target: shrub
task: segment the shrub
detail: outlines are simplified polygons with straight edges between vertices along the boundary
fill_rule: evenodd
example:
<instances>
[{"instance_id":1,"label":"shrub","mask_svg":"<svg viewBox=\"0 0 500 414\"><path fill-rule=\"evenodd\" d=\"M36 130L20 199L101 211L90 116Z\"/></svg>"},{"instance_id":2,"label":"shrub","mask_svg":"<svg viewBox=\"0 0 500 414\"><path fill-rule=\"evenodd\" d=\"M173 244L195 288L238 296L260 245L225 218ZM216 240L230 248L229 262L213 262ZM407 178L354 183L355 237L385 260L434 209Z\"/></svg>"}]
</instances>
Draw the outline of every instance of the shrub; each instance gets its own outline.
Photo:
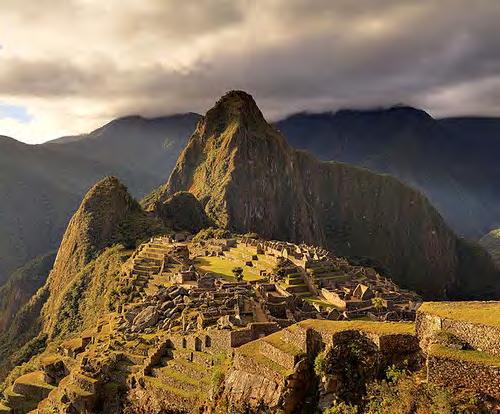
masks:
<instances>
[{"instance_id":1,"label":"shrub","mask_svg":"<svg viewBox=\"0 0 500 414\"><path fill-rule=\"evenodd\" d=\"M375 382L369 385L365 399L365 408L363 412L367 414L412 414L416 413L421 414L484 414L492 412L487 402L463 391L459 392L453 392L447 388L419 381L416 375L409 375L404 373L394 382L383 381Z\"/></svg>"},{"instance_id":2,"label":"shrub","mask_svg":"<svg viewBox=\"0 0 500 414\"><path fill-rule=\"evenodd\" d=\"M203 229L198 232L193 238L193 242L198 242L202 240L217 239L221 239L231 237L231 233L227 230L218 228L210 227L209 228Z\"/></svg>"},{"instance_id":3,"label":"shrub","mask_svg":"<svg viewBox=\"0 0 500 414\"><path fill-rule=\"evenodd\" d=\"M325 354L324 352L320 352L316 357L314 361L314 370L315 374L319 377L323 376L325 374L326 368Z\"/></svg>"},{"instance_id":4,"label":"shrub","mask_svg":"<svg viewBox=\"0 0 500 414\"><path fill-rule=\"evenodd\" d=\"M357 414L358 410L357 406L355 406L345 403L341 401L334 401L331 407L323 411L323 414Z\"/></svg>"},{"instance_id":5,"label":"shrub","mask_svg":"<svg viewBox=\"0 0 500 414\"><path fill-rule=\"evenodd\" d=\"M402 369L398 369L395 365L392 365L387 368L386 373L386 377L388 381L392 383L396 383L406 374L406 370Z\"/></svg>"},{"instance_id":6,"label":"shrub","mask_svg":"<svg viewBox=\"0 0 500 414\"><path fill-rule=\"evenodd\" d=\"M239 282L243 280L243 268L239 267L234 267L232 270L233 273L236 280L237 281Z\"/></svg>"}]
</instances>

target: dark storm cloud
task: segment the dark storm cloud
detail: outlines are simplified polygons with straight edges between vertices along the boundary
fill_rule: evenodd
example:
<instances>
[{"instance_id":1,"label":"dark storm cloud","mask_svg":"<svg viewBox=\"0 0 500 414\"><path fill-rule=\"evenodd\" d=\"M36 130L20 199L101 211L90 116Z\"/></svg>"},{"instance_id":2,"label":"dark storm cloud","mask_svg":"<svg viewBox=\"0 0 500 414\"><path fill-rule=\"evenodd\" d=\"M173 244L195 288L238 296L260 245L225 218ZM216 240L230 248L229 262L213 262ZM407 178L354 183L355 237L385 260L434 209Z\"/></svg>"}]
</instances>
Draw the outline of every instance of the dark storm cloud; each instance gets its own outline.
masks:
<instances>
[{"instance_id":1,"label":"dark storm cloud","mask_svg":"<svg viewBox=\"0 0 500 414\"><path fill-rule=\"evenodd\" d=\"M40 45L46 47L51 56L23 53L4 61L0 53L0 95L23 97L34 95L49 99L79 97L96 103L96 117L109 117L131 113L152 115L191 110L203 111L227 89L242 88L252 93L269 116L274 117L298 110L320 110L406 103L423 107L438 115L461 114L469 112L500 115L498 100L500 81L500 2L496 0L424 0L418 1L354 0L203 0L195 2L176 0L141 0L98 2L94 0L40 0L53 6L51 12L40 15L31 30L40 30ZM12 15L18 22L33 16L33 2L25 0L7 0ZM55 22L61 22L61 30L54 29ZM70 16L77 16L78 20L73 23Z\"/></svg>"}]
</instances>

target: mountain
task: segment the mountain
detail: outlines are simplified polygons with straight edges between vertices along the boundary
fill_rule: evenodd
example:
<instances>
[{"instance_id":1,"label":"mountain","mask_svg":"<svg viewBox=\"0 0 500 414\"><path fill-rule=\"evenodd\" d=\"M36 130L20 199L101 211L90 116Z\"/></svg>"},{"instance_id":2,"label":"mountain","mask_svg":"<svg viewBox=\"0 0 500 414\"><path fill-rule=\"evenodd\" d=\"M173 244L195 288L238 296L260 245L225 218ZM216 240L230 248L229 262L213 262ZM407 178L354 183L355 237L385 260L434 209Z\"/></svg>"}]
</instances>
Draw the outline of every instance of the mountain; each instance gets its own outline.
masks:
<instances>
[{"instance_id":1,"label":"mountain","mask_svg":"<svg viewBox=\"0 0 500 414\"><path fill-rule=\"evenodd\" d=\"M87 301L99 300L107 280L99 280L93 271L94 277L90 277L84 270L105 248L120 244L125 248L135 248L136 243L148 238L158 229L163 229L155 219L146 215L138 203L128 192L127 188L114 177L106 177L95 185L85 196L79 208L72 218L64 235L52 270L44 287L48 292L48 299L43 309L44 331L51 336L62 331L64 326L69 325L76 319L80 318L79 312L95 312L99 310L99 306L89 306L85 308ZM107 274L112 268L112 260L108 257L104 273Z\"/></svg>"},{"instance_id":2,"label":"mountain","mask_svg":"<svg viewBox=\"0 0 500 414\"><path fill-rule=\"evenodd\" d=\"M308 150L323 160L332 160L344 162L371 169L377 172L391 174L423 192L438 209L452 228L463 236L476 239L500 224L500 196L496 184L500 178L500 164L497 159L500 149L500 120L491 118L455 118L436 120L423 111L409 107L400 106L387 109L367 110L342 110L335 113L310 114L306 113L293 115L277 123L277 127L295 148Z\"/></svg>"},{"instance_id":3,"label":"mountain","mask_svg":"<svg viewBox=\"0 0 500 414\"><path fill-rule=\"evenodd\" d=\"M199 123L187 146L180 156L168 182L147 199L147 209L158 214L167 198L179 191L189 191L200 200L209 218L219 226L238 232L256 232L264 237L323 245L341 255L352 257L368 257L385 266L396 281L428 297L496 295L498 276L490 259L480 247L464 244L447 226L437 211L421 193L412 189L395 178L337 162L321 162L308 153L293 149L279 132L267 123L251 96L241 91L232 91L221 98Z\"/></svg>"},{"instance_id":4,"label":"mountain","mask_svg":"<svg viewBox=\"0 0 500 414\"><path fill-rule=\"evenodd\" d=\"M74 331L93 326L101 315L109 310L109 305L113 299L112 291L116 288L120 280L119 276L122 265L130 256L138 243L148 239L154 234L166 232L164 226L156 219L147 215L136 200L130 195L126 187L114 177L106 177L93 186L85 196L81 204L68 225L54 261L53 256L42 259L43 269L47 271L47 265L53 267L49 275L41 274L37 282L40 288L28 301L18 300L19 309L9 314L2 309L2 316L9 317L10 322L5 332L0 337L0 353L2 360L0 367L0 376L12 367L28 360L48 339L69 335ZM15 290L9 287L16 284L12 278L3 288L4 293L10 294ZM24 272L33 276L35 271L41 268L41 264L35 264ZM2 304L5 309L10 302L4 298Z\"/></svg>"},{"instance_id":5,"label":"mountain","mask_svg":"<svg viewBox=\"0 0 500 414\"><path fill-rule=\"evenodd\" d=\"M481 238L479 242L490 254L497 265L500 269L500 229L495 229L486 235Z\"/></svg>"},{"instance_id":6,"label":"mountain","mask_svg":"<svg viewBox=\"0 0 500 414\"><path fill-rule=\"evenodd\" d=\"M195 126L199 117L196 113L149 119L135 116L117 119L89 134L57 140L41 145L27 145L6 137L0 137L0 193L2 197L2 207L0 211L0 283L4 282L10 273L28 261L57 248L68 222L86 191L97 181L108 175L115 175L128 185L132 194L139 197L165 181L174 165L178 155Z\"/></svg>"}]
</instances>

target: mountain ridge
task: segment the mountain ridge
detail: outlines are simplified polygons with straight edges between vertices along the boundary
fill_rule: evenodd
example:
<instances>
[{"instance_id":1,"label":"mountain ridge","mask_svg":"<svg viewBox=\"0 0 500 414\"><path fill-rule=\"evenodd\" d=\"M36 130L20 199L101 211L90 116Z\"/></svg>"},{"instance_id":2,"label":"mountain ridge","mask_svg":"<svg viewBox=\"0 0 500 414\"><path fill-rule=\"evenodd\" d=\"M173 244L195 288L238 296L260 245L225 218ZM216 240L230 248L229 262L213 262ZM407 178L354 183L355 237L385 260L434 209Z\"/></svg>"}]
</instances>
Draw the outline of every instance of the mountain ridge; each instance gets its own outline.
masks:
<instances>
[{"instance_id":1,"label":"mountain ridge","mask_svg":"<svg viewBox=\"0 0 500 414\"><path fill-rule=\"evenodd\" d=\"M497 225L500 219L499 196L493 185L500 176L500 169L494 155L500 151L500 122L494 118L455 118L435 119L422 110L409 107L387 109L339 111L335 113L309 113L295 114L276 123L277 127L294 147L310 151L323 160L336 160L368 168L376 172L391 174L423 192L438 209L452 228L461 235L476 240ZM482 137L481 141L476 140L476 135ZM481 127L483 121L489 126Z\"/></svg>"}]
</instances>

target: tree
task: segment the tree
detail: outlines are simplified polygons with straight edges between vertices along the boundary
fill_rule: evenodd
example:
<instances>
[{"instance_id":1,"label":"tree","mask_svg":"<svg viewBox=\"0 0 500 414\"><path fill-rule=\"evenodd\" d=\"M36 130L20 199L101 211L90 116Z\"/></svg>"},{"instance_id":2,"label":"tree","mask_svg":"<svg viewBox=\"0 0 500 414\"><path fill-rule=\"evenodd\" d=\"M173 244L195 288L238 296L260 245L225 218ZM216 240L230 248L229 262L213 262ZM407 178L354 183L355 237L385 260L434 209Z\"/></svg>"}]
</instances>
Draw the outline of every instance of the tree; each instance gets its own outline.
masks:
<instances>
[{"instance_id":1,"label":"tree","mask_svg":"<svg viewBox=\"0 0 500 414\"><path fill-rule=\"evenodd\" d=\"M232 269L232 271L237 282L241 282L243 279L243 269L240 267L236 267Z\"/></svg>"},{"instance_id":2,"label":"tree","mask_svg":"<svg viewBox=\"0 0 500 414\"><path fill-rule=\"evenodd\" d=\"M375 297L371 300L373 306L377 312L379 315L380 313L384 307L384 302L383 298L379 297Z\"/></svg>"}]
</instances>

